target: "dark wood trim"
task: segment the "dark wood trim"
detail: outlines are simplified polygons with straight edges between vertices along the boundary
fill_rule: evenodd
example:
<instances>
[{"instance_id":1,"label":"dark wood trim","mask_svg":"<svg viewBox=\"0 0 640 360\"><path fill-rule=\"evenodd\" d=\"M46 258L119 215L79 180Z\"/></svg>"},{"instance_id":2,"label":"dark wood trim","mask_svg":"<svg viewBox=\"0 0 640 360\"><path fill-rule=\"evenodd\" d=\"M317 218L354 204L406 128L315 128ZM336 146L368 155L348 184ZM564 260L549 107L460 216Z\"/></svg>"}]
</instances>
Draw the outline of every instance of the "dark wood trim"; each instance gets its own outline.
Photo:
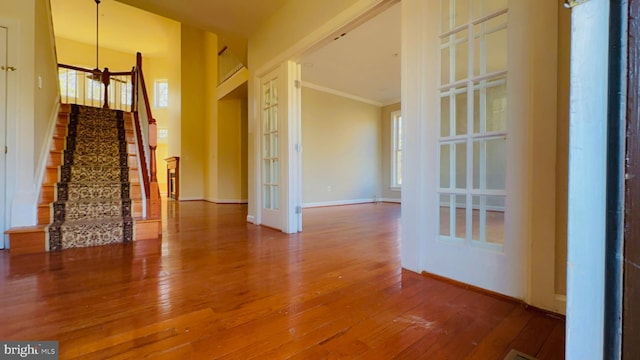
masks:
<instances>
[{"instance_id":1,"label":"dark wood trim","mask_svg":"<svg viewBox=\"0 0 640 360\"><path fill-rule=\"evenodd\" d=\"M607 125L606 199L605 264L604 319L604 336L603 359L619 359L621 350L621 325L623 282L623 268L622 255L623 249L624 179L625 105L625 83L623 70L624 66L624 38L623 13L626 13L626 2L612 1L610 5L608 86Z\"/></svg>"},{"instance_id":2,"label":"dark wood trim","mask_svg":"<svg viewBox=\"0 0 640 360\"><path fill-rule=\"evenodd\" d=\"M138 152L140 159L141 169L143 180L143 186L145 193L145 198L149 200L150 192L150 187L149 174L146 161L142 136L141 126L138 111L133 111L135 127L138 148Z\"/></svg>"},{"instance_id":3,"label":"dark wood trim","mask_svg":"<svg viewBox=\"0 0 640 360\"><path fill-rule=\"evenodd\" d=\"M93 73L93 69L87 69L70 65L69 65L58 63L58 67L72 70L80 71L89 73Z\"/></svg>"},{"instance_id":4,"label":"dark wood trim","mask_svg":"<svg viewBox=\"0 0 640 360\"><path fill-rule=\"evenodd\" d=\"M624 287L622 320L623 324L622 343L622 359L640 359L640 311L640 249L640 124L640 0L629 0L627 58L627 93L626 154L624 244Z\"/></svg>"}]
</instances>

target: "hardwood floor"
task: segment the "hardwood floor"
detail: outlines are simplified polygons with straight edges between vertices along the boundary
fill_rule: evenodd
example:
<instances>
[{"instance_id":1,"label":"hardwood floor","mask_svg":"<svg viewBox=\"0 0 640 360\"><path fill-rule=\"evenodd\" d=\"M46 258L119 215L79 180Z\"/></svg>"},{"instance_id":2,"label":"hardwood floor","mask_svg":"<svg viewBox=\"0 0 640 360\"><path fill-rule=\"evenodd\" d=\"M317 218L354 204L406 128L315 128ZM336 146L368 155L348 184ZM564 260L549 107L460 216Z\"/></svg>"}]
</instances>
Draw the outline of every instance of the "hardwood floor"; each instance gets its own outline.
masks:
<instances>
[{"instance_id":1,"label":"hardwood floor","mask_svg":"<svg viewBox=\"0 0 640 360\"><path fill-rule=\"evenodd\" d=\"M136 242L132 244L68 250L58 253L9 256L5 250L0 255L0 340L57 340L60 344L60 358L101 359L106 358L129 359L250 359L320 359L351 358L376 359L503 359L512 348L541 359L563 359L565 321L505 300L493 297L400 269L399 253L399 206L392 204L372 204L327 208L305 209L304 233L290 235L245 223L247 206L171 201L166 204L163 239Z\"/></svg>"}]
</instances>

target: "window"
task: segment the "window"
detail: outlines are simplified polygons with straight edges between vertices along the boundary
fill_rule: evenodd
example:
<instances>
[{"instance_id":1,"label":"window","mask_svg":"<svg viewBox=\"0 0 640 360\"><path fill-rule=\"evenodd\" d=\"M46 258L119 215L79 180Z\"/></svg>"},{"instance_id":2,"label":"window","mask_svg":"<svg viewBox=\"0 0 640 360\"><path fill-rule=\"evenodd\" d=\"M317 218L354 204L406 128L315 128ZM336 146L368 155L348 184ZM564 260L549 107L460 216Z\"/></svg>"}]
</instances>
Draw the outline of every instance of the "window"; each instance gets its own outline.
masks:
<instances>
[{"instance_id":1,"label":"window","mask_svg":"<svg viewBox=\"0 0 640 360\"><path fill-rule=\"evenodd\" d=\"M400 111L391 112L391 137L392 135L391 144L391 189L400 189L402 182L402 119Z\"/></svg>"},{"instance_id":2,"label":"window","mask_svg":"<svg viewBox=\"0 0 640 360\"><path fill-rule=\"evenodd\" d=\"M103 86L101 82L99 81L95 81L88 77L87 77L85 81L86 81L86 87L87 91L86 93L87 99L92 100L97 100L99 101L103 99Z\"/></svg>"},{"instance_id":3,"label":"window","mask_svg":"<svg viewBox=\"0 0 640 360\"><path fill-rule=\"evenodd\" d=\"M120 91L120 101L122 105L131 105L132 103L132 84L129 82L121 82L119 83Z\"/></svg>"},{"instance_id":4,"label":"window","mask_svg":"<svg viewBox=\"0 0 640 360\"><path fill-rule=\"evenodd\" d=\"M168 107L168 80L155 80L154 85L154 106L159 108L163 108Z\"/></svg>"},{"instance_id":5,"label":"window","mask_svg":"<svg viewBox=\"0 0 640 360\"><path fill-rule=\"evenodd\" d=\"M69 102L69 98L78 98L77 85L77 73L75 70L61 69L59 73L60 92L63 102Z\"/></svg>"}]
</instances>

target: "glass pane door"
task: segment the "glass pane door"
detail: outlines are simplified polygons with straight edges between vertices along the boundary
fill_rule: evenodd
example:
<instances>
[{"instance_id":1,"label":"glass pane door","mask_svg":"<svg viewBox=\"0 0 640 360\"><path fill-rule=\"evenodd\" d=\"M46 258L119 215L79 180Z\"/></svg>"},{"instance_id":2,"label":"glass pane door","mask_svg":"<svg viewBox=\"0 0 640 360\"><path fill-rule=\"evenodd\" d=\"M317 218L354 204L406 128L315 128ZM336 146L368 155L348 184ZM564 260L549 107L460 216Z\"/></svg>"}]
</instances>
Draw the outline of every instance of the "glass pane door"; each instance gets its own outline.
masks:
<instances>
[{"instance_id":1,"label":"glass pane door","mask_svg":"<svg viewBox=\"0 0 640 360\"><path fill-rule=\"evenodd\" d=\"M278 78L276 77L263 82L262 95L262 109L263 113L262 134L262 173L263 199L262 203L264 209L279 209L279 166L278 111Z\"/></svg>"},{"instance_id":2,"label":"glass pane door","mask_svg":"<svg viewBox=\"0 0 640 360\"><path fill-rule=\"evenodd\" d=\"M482 247L502 251L504 243L504 230L506 186L507 97L507 33L508 17L507 0L441 0L440 69L439 166L440 176L439 195L440 240Z\"/></svg>"}]
</instances>

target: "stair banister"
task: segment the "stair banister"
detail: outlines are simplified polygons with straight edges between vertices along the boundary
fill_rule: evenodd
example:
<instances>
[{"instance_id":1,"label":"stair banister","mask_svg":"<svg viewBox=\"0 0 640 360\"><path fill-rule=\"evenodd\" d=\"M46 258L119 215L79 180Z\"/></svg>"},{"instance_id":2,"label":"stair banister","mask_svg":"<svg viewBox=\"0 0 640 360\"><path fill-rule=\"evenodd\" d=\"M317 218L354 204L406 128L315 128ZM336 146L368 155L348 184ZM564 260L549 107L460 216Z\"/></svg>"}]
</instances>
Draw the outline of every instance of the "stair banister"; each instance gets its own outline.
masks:
<instances>
[{"instance_id":1,"label":"stair banister","mask_svg":"<svg viewBox=\"0 0 640 360\"><path fill-rule=\"evenodd\" d=\"M156 218L160 217L161 212L160 196L157 178L156 150L157 146L157 127L156 122L151 113L151 106L148 95L142 68L142 57L140 53L136 54L136 90L137 94L136 119L136 127L140 129L139 133L144 137L138 145L145 144L142 154L148 154L144 159L148 159L143 165L143 174L145 185L147 209L147 217L152 218Z\"/></svg>"}]
</instances>

